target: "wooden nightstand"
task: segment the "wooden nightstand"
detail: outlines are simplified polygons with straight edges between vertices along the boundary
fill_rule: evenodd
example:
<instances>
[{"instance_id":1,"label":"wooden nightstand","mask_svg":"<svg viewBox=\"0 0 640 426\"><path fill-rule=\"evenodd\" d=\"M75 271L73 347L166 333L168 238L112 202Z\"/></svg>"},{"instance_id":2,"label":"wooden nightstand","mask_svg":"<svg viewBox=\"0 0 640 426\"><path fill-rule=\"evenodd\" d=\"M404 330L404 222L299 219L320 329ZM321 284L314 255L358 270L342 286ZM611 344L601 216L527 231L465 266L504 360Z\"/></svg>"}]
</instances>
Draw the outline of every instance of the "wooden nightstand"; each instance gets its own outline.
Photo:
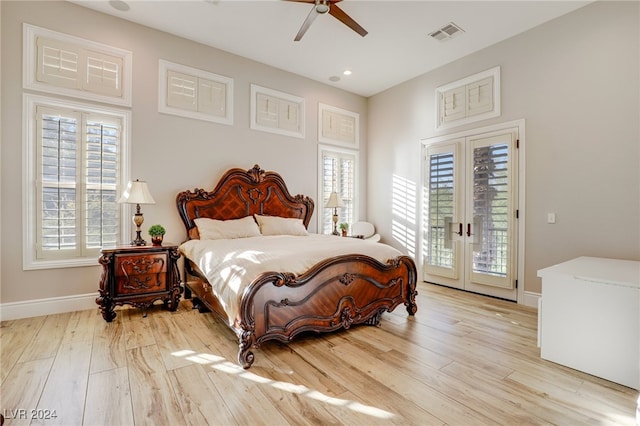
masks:
<instances>
[{"instance_id":1,"label":"wooden nightstand","mask_svg":"<svg viewBox=\"0 0 640 426\"><path fill-rule=\"evenodd\" d=\"M99 291L100 296L96 300L103 317L107 322L111 322L116 316L113 308L118 305L129 304L139 308L146 309L152 305L156 300L163 300L165 307L173 312L177 309L182 289L180 285L180 279L177 261L180 256L177 245L165 243L161 246L120 246L113 248L102 249L99 261L103 268Z\"/></svg>"}]
</instances>

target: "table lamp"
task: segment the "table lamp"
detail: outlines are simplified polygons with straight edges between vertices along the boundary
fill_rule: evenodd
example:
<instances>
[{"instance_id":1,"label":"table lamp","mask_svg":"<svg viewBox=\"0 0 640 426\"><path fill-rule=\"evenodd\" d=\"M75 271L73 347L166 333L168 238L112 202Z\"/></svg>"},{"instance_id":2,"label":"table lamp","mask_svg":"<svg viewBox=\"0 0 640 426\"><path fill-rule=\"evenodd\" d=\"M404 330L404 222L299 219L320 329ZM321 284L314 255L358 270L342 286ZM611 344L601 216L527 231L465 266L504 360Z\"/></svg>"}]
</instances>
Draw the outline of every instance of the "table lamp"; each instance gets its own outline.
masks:
<instances>
[{"instance_id":1,"label":"table lamp","mask_svg":"<svg viewBox=\"0 0 640 426\"><path fill-rule=\"evenodd\" d=\"M338 216L337 209L344 206L343 202L336 192L332 192L327 203L325 207L334 209L333 216L333 235L339 235L337 230Z\"/></svg>"},{"instance_id":2,"label":"table lamp","mask_svg":"<svg viewBox=\"0 0 640 426\"><path fill-rule=\"evenodd\" d=\"M146 245L146 241L141 238L141 226L144 221L143 215L140 209L140 204L156 204L150 193L146 182L137 179L134 181L130 181L122 196L119 200L118 203L136 204L136 212L132 219L137 228L136 231L136 238L131 243L132 246L141 246Z\"/></svg>"}]
</instances>

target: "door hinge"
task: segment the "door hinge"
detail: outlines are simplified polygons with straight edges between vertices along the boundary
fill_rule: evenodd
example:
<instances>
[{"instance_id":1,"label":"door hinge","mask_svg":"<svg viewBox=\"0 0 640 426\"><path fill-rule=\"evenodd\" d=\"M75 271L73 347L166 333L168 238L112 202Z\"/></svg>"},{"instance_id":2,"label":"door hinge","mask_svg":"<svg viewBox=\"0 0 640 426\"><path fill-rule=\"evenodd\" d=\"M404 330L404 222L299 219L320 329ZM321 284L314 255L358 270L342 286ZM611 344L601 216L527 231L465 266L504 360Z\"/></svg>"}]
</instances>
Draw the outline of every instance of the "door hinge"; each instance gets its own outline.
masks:
<instances>
[{"instance_id":1,"label":"door hinge","mask_svg":"<svg viewBox=\"0 0 640 426\"><path fill-rule=\"evenodd\" d=\"M518 138L516 141L516 149L519 149L520 142Z\"/></svg>"},{"instance_id":2,"label":"door hinge","mask_svg":"<svg viewBox=\"0 0 640 426\"><path fill-rule=\"evenodd\" d=\"M518 281L516 278L515 283L515 289L518 289Z\"/></svg>"},{"instance_id":3,"label":"door hinge","mask_svg":"<svg viewBox=\"0 0 640 426\"><path fill-rule=\"evenodd\" d=\"M519 209L516 209L515 214L515 218L518 219L519 219Z\"/></svg>"}]
</instances>

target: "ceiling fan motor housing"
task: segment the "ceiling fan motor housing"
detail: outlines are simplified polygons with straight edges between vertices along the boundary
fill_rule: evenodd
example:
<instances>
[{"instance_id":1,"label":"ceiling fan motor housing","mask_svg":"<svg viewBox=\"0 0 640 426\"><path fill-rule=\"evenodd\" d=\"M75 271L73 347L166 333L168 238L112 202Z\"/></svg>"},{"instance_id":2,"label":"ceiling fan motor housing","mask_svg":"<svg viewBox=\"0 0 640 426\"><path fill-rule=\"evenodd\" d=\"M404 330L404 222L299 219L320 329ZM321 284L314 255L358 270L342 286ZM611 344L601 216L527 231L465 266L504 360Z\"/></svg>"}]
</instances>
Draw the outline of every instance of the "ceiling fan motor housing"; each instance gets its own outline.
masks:
<instances>
[{"instance_id":1,"label":"ceiling fan motor housing","mask_svg":"<svg viewBox=\"0 0 640 426\"><path fill-rule=\"evenodd\" d=\"M316 2L315 9L318 14L324 14L328 12L330 7L330 6L327 0L317 0Z\"/></svg>"}]
</instances>

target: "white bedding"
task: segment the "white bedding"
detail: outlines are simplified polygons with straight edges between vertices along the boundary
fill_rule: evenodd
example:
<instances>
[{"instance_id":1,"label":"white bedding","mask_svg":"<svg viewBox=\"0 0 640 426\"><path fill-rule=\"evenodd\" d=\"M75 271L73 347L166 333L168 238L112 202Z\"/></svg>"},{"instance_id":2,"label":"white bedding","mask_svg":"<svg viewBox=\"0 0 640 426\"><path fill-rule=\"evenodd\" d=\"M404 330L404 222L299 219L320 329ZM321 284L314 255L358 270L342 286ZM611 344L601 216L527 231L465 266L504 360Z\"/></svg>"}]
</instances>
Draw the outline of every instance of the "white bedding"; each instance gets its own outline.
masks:
<instances>
[{"instance_id":1,"label":"white bedding","mask_svg":"<svg viewBox=\"0 0 640 426\"><path fill-rule=\"evenodd\" d=\"M403 254L389 245L353 238L345 238L328 235L310 234L306 236L293 236L287 235L211 240L189 240L178 248L183 255L193 261L206 276L214 293L223 306L228 316L230 324L236 325L240 301L245 288L261 273L270 271L281 272L289 272L300 275L322 260L340 255L351 254L364 254L384 263L388 260Z\"/></svg>"}]
</instances>

